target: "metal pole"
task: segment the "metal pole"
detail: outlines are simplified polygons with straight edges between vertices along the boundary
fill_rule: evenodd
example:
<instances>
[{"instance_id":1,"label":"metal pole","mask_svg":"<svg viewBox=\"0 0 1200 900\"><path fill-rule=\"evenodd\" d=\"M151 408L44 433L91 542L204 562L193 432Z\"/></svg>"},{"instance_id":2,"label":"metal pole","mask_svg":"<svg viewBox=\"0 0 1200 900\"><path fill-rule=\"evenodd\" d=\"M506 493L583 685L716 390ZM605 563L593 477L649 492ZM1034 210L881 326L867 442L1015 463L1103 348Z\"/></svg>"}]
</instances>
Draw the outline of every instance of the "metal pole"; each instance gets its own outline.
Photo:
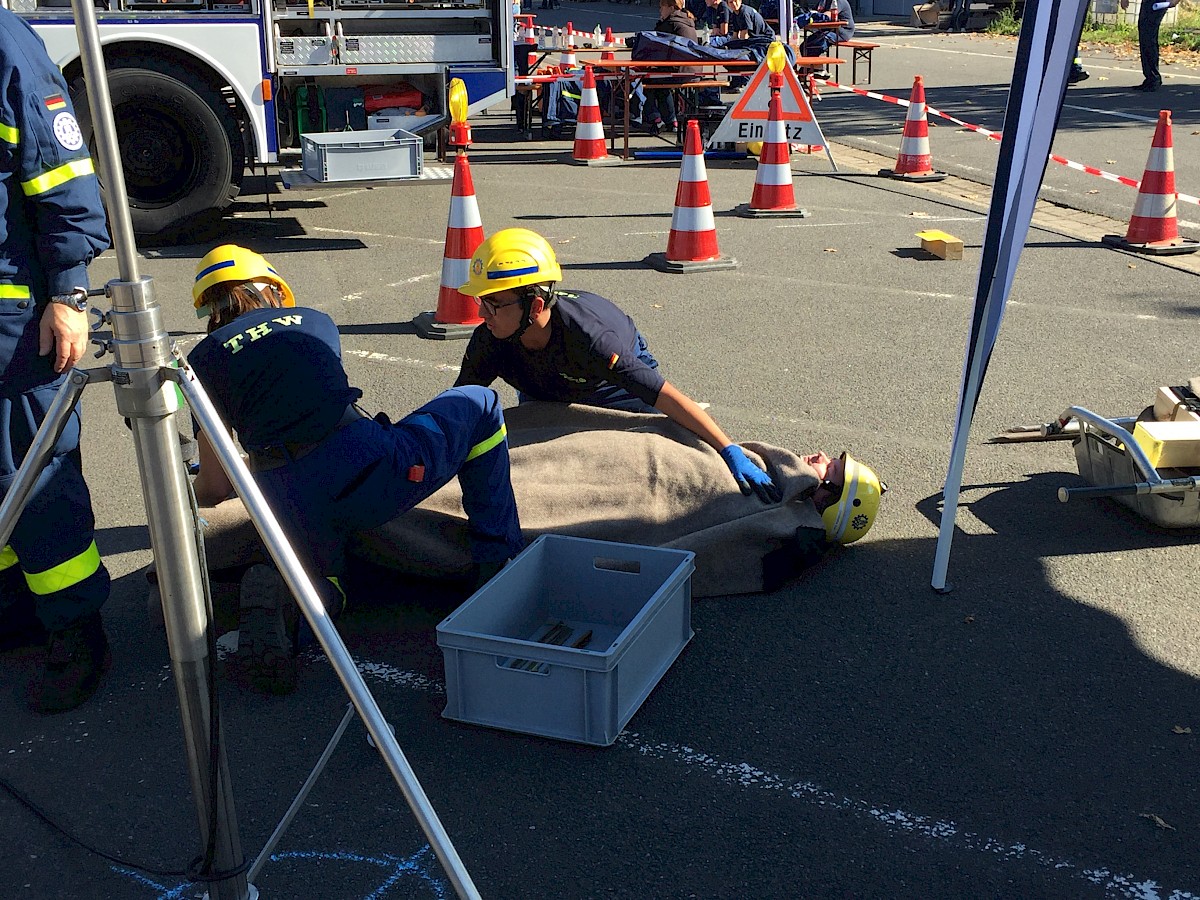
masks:
<instances>
[{"instance_id":1,"label":"metal pole","mask_svg":"<svg viewBox=\"0 0 1200 900\"><path fill-rule=\"evenodd\" d=\"M213 662L208 652L209 621L186 478L173 417L178 405L174 387L159 374L172 360L170 343L150 279L140 277L100 39L92 0L71 0L97 147L97 159L105 191L109 226L118 260L120 280L108 285L113 307L106 319L112 328L115 363L112 368L118 412L131 420L152 549L156 561L166 629L182 722L188 765L203 847L213 847L212 871L234 873L207 884L213 900L248 900L252 895L244 871L234 802L219 722L214 722L210 688Z\"/></svg>"},{"instance_id":2,"label":"metal pole","mask_svg":"<svg viewBox=\"0 0 1200 900\"><path fill-rule=\"evenodd\" d=\"M194 415L211 444L224 470L244 504L267 549L355 707L460 898L476 898L480 896L448 836L336 629L301 562L288 542L281 527L193 371L181 362L180 368L166 370L169 377L178 381Z\"/></svg>"}]
</instances>

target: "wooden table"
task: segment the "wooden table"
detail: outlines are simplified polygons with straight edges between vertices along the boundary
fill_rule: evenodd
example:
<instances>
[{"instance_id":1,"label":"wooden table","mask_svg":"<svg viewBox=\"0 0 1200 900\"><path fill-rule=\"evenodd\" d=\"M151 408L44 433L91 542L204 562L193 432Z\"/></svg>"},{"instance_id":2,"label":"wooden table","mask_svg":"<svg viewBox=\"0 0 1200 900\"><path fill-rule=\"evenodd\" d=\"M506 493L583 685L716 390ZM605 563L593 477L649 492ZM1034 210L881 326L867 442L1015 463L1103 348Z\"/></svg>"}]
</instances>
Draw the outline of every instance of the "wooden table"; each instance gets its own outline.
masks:
<instances>
[{"instance_id":1,"label":"wooden table","mask_svg":"<svg viewBox=\"0 0 1200 900\"><path fill-rule=\"evenodd\" d=\"M624 99L623 122L623 159L629 159L629 107L634 77L656 74L678 75L681 84L704 82L721 82L731 70L744 71L747 75L760 64L752 60L733 60L721 61L699 60L670 61L626 60L600 60L590 64L598 71L606 71L618 76ZM610 129L610 149L615 150L615 134ZM615 125L615 114L610 114L610 122Z\"/></svg>"}]
</instances>

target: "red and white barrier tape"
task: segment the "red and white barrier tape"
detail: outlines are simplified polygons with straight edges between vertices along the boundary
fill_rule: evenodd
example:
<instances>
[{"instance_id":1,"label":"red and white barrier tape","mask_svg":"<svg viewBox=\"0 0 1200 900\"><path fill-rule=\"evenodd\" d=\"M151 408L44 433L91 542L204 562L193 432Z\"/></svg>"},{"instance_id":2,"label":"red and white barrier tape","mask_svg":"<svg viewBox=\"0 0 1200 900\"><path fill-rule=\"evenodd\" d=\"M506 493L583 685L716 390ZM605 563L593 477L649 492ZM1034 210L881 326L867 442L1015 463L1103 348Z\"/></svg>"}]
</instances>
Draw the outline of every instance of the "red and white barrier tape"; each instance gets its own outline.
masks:
<instances>
[{"instance_id":1,"label":"red and white barrier tape","mask_svg":"<svg viewBox=\"0 0 1200 900\"><path fill-rule=\"evenodd\" d=\"M1135 188L1140 188L1140 181L1076 162L1052 153L1049 158L1053 161L1070 168L1114 182ZM870 98L906 107L911 105L910 101L904 99L844 85L828 79L814 79L824 85ZM999 142L1003 132L993 131L961 120L926 104L926 113L946 119L968 130L979 133ZM1200 198L1178 192L1177 197L1179 201L1200 205Z\"/></svg>"}]
</instances>

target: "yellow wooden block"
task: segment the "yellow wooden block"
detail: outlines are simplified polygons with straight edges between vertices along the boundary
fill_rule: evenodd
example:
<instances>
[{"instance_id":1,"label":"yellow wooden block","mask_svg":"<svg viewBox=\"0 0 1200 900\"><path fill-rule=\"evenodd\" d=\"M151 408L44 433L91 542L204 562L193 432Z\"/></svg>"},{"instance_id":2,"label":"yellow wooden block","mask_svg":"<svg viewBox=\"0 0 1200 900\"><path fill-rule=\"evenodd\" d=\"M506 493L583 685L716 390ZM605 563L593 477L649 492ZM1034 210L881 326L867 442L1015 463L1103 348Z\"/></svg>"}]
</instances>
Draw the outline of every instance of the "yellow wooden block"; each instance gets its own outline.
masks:
<instances>
[{"instance_id":1,"label":"yellow wooden block","mask_svg":"<svg viewBox=\"0 0 1200 900\"><path fill-rule=\"evenodd\" d=\"M1134 439L1144 452L1154 468L1185 468L1200 467L1200 422L1186 421L1143 421L1136 423L1133 434Z\"/></svg>"},{"instance_id":2,"label":"yellow wooden block","mask_svg":"<svg viewBox=\"0 0 1200 900\"><path fill-rule=\"evenodd\" d=\"M926 251L944 260L962 260L964 246L962 240L940 230L926 230L915 234L921 241L921 248Z\"/></svg>"}]
</instances>

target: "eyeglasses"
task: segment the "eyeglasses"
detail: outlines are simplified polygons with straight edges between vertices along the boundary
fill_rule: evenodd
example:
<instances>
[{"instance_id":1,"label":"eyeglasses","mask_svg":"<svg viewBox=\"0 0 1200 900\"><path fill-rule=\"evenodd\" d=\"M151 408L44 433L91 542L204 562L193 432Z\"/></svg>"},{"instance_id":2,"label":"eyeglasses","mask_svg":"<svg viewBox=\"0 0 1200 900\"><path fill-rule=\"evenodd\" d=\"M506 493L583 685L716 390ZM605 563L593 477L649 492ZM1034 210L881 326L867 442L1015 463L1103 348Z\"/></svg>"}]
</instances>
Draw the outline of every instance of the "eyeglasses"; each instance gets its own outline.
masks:
<instances>
[{"instance_id":1,"label":"eyeglasses","mask_svg":"<svg viewBox=\"0 0 1200 900\"><path fill-rule=\"evenodd\" d=\"M840 500L845 487L845 481L837 482L827 479L820 481L813 491L814 503L818 493L822 491L827 493L821 498L821 502L818 506L818 512L824 512L824 510L834 505Z\"/></svg>"},{"instance_id":2,"label":"eyeglasses","mask_svg":"<svg viewBox=\"0 0 1200 900\"><path fill-rule=\"evenodd\" d=\"M515 300L508 303L498 304L484 297L476 297L477 301L480 307L484 310L491 316L496 316L499 310L512 306L520 304L522 300Z\"/></svg>"}]
</instances>

